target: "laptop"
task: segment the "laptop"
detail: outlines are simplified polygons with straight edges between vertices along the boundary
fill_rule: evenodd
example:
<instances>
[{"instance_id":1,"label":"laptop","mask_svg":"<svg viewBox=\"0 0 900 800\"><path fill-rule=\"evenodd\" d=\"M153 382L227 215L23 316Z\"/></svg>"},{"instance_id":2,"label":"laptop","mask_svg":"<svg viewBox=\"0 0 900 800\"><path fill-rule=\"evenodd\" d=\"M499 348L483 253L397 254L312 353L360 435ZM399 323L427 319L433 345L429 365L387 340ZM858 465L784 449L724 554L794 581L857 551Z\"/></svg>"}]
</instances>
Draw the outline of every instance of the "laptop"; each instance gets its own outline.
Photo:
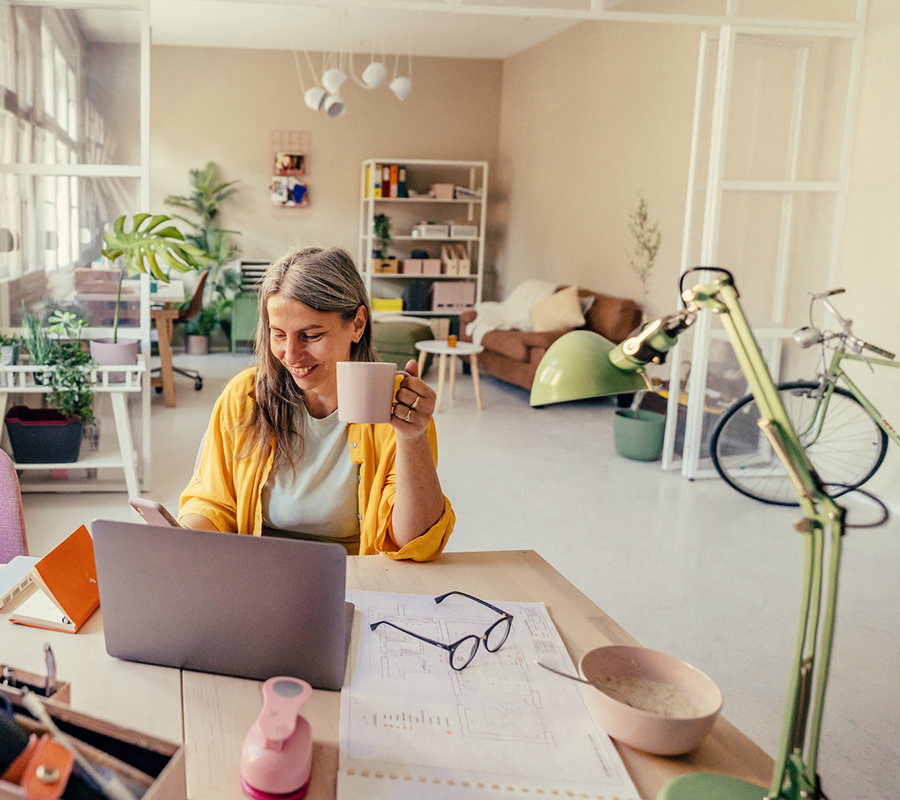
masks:
<instances>
[{"instance_id":1,"label":"laptop","mask_svg":"<svg viewBox=\"0 0 900 800\"><path fill-rule=\"evenodd\" d=\"M91 524L107 653L121 659L260 680L282 675L299 678L320 689L340 689L343 684L353 609L346 601L346 549L336 544L234 534L101 520Z\"/></svg>"}]
</instances>

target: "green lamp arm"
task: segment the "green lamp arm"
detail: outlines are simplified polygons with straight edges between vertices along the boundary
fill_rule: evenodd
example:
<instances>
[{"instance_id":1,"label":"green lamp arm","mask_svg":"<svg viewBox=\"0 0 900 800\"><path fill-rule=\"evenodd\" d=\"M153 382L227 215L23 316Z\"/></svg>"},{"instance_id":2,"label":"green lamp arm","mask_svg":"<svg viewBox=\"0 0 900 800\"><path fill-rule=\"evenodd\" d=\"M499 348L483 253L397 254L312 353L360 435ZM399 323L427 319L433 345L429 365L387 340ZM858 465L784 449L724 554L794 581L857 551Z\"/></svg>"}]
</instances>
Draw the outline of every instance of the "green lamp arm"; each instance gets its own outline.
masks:
<instances>
[{"instance_id":1,"label":"green lamp arm","mask_svg":"<svg viewBox=\"0 0 900 800\"><path fill-rule=\"evenodd\" d=\"M610 362L625 373L643 372L648 363L661 364L681 333L694 322L699 311L706 308L719 316L762 415L759 423L794 484L804 517L794 525L804 537L803 596L801 606L800 628L771 788L767 797L772 800L819 797L816 765L826 684L832 648L841 547L845 512L829 495L808 458L786 412L740 303L731 274L719 268L696 268L720 275L713 282L683 291L684 310L651 323L608 353ZM830 556L826 583L824 565L826 528L830 531Z\"/></svg>"}]
</instances>

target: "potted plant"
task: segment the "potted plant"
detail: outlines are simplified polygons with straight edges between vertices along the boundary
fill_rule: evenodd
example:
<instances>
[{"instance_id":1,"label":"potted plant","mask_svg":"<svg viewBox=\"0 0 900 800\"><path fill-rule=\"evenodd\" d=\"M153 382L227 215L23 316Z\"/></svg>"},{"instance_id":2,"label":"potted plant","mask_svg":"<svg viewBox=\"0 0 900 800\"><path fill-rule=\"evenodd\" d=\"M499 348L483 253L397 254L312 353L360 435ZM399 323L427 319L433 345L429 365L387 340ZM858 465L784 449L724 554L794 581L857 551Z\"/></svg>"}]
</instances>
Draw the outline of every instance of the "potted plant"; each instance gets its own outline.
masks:
<instances>
[{"instance_id":1,"label":"potted plant","mask_svg":"<svg viewBox=\"0 0 900 800\"><path fill-rule=\"evenodd\" d=\"M666 418L664 414L639 408L646 392L636 392L630 408L621 408L616 410L613 422L615 447L619 454L634 460L649 461L657 460L662 454ZM642 307L643 320L646 324L650 277L660 246L661 236L656 223L650 224L646 201L640 194L638 208L630 215L628 228L634 240L631 250L626 251L630 268L637 276L641 282L643 302Z\"/></svg>"},{"instance_id":2,"label":"potted plant","mask_svg":"<svg viewBox=\"0 0 900 800\"><path fill-rule=\"evenodd\" d=\"M50 389L47 397L52 408L34 409L23 406L14 406L6 414L7 429L15 460L21 463L70 463L78 460L84 425L94 424L93 403L95 395L90 373L95 364L89 352L83 348L80 339L83 322L74 313L57 311L48 318L46 326L33 316L26 314L23 323L25 330L24 340L32 364L55 368L34 377Z\"/></svg>"},{"instance_id":3,"label":"potted plant","mask_svg":"<svg viewBox=\"0 0 900 800\"><path fill-rule=\"evenodd\" d=\"M193 319L186 323L185 330L186 334L185 353L192 355L206 355L209 351L209 339L218 322L216 310L213 306L204 306Z\"/></svg>"},{"instance_id":4,"label":"potted plant","mask_svg":"<svg viewBox=\"0 0 900 800\"><path fill-rule=\"evenodd\" d=\"M238 181L220 182L218 165L209 161L204 168L189 170L189 182L193 190L189 195L168 195L163 202L167 205L184 209L197 216L196 220L176 214L176 218L188 224L192 230L186 235L186 240L202 252L205 258L204 265L211 269L205 292L205 306L221 300L216 307L218 323L224 331L230 327L231 301L240 290L240 271L227 265L236 260L242 250L234 243L232 235L241 235L237 231L218 228L216 221L223 202L238 190L235 185Z\"/></svg>"},{"instance_id":5,"label":"potted plant","mask_svg":"<svg viewBox=\"0 0 900 800\"><path fill-rule=\"evenodd\" d=\"M126 230L127 215L120 217L113 223L112 230L104 232L104 246L101 252L111 263L123 258L125 268L121 270L118 284L112 338L95 339L91 341L91 354L99 364L134 364L137 360L137 339L118 339L119 316L123 278L126 272L131 276L147 272L155 280L169 282L168 272L172 269L182 273L204 265L204 255L199 249L186 241L182 233L172 225L163 225L171 221L169 216L141 213L133 216L130 230ZM162 267L168 268L165 274Z\"/></svg>"},{"instance_id":6,"label":"potted plant","mask_svg":"<svg viewBox=\"0 0 900 800\"><path fill-rule=\"evenodd\" d=\"M376 273L398 273L398 258L388 257L388 248L392 242L391 233L391 220L387 214L380 213L373 216L373 231L374 241L372 271Z\"/></svg>"},{"instance_id":7,"label":"potted plant","mask_svg":"<svg viewBox=\"0 0 900 800\"><path fill-rule=\"evenodd\" d=\"M20 344L19 336L14 335L6 336L0 332L0 366L14 365L17 363Z\"/></svg>"}]
</instances>

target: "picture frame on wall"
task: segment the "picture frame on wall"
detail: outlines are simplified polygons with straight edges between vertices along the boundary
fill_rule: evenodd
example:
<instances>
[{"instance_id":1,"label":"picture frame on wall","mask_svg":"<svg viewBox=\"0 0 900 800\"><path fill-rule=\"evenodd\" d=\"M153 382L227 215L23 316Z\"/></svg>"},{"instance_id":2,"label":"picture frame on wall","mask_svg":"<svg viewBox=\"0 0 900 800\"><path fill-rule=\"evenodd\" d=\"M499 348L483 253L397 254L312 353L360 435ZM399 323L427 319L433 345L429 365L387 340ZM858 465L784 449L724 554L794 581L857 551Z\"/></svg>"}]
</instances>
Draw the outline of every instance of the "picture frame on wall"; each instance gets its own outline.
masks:
<instances>
[{"instance_id":1,"label":"picture frame on wall","mask_svg":"<svg viewBox=\"0 0 900 800\"><path fill-rule=\"evenodd\" d=\"M275 175L270 185L270 198L273 204L284 207L301 207L309 205L308 185L296 177Z\"/></svg>"}]
</instances>

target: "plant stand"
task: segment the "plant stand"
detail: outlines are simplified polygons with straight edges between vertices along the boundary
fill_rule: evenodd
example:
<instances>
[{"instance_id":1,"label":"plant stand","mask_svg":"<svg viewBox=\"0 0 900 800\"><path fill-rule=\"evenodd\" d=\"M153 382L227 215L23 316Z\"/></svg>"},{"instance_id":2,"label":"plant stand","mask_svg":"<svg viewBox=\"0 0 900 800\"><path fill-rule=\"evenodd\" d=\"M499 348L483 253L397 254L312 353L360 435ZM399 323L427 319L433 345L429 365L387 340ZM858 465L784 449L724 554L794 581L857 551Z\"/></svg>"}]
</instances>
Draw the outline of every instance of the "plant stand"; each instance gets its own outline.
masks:
<instances>
[{"instance_id":1,"label":"plant stand","mask_svg":"<svg viewBox=\"0 0 900 800\"><path fill-rule=\"evenodd\" d=\"M101 367L90 371L91 378L96 394L109 393L113 410L119 447L119 455L106 455L99 453L89 453L75 462L27 464L23 463L14 463L16 470L91 469L115 468L124 470L125 484L112 484L93 481L57 481L46 483L22 483L22 492L36 492L127 491L130 497L140 497L140 487L136 467L136 454L134 448L128 411L126 393L139 393L142 389L142 377L146 367L142 362L132 366ZM35 374L44 373L52 369L45 366L0 366L0 415L5 416L9 394L49 394L50 388L34 381ZM116 382L111 381L110 374L124 374L124 380Z\"/></svg>"}]
</instances>

